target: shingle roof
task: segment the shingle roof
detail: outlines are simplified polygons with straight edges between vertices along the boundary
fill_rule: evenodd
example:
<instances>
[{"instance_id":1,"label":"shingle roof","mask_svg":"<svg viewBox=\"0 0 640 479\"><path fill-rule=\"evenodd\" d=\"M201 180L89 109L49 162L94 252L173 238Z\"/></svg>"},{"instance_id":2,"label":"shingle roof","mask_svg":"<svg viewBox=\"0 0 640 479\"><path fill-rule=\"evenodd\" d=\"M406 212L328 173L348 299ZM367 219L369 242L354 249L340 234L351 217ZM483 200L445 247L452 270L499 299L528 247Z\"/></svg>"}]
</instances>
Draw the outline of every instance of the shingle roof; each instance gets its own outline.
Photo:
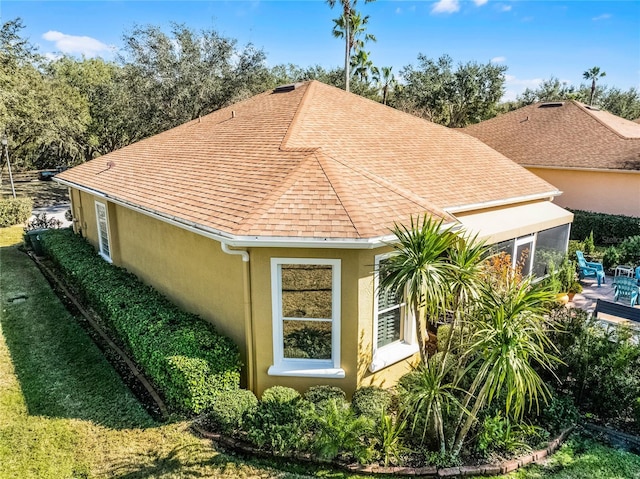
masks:
<instances>
[{"instance_id":1,"label":"shingle roof","mask_svg":"<svg viewBox=\"0 0 640 479\"><path fill-rule=\"evenodd\" d=\"M474 138L312 80L285 92L267 92L121 149L61 173L57 177L64 182L99 192L121 202L238 237L275 237L365 239L387 235L394 222L407 221L411 215L426 213L449 220L448 208L513 200L520 198L555 194L555 188Z\"/></svg>"},{"instance_id":2,"label":"shingle roof","mask_svg":"<svg viewBox=\"0 0 640 479\"><path fill-rule=\"evenodd\" d=\"M480 123L466 127L463 131L469 133L523 166L533 166L606 169L619 170L640 170L640 124L616 116L610 113L587 106L576 101L534 103L533 104Z\"/></svg>"}]
</instances>

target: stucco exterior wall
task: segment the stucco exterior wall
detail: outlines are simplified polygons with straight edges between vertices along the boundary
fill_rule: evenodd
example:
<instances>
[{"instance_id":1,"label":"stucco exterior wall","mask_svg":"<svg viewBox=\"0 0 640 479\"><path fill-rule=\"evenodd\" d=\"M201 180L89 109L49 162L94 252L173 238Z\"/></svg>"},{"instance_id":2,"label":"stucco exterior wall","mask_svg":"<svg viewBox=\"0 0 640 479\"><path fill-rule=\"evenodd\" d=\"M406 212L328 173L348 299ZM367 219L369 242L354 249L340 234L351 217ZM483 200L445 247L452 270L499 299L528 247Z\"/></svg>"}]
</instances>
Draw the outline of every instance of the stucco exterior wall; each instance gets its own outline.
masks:
<instances>
[{"instance_id":1,"label":"stucco exterior wall","mask_svg":"<svg viewBox=\"0 0 640 479\"><path fill-rule=\"evenodd\" d=\"M560 206L575 209L611 214L616 214L632 216L640 216L640 171L620 172L593 171L541 168L528 167L528 170L557 187L564 193L553 201Z\"/></svg>"},{"instance_id":2,"label":"stucco exterior wall","mask_svg":"<svg viewBox=\"0 0 640 479\"><path fill-rule=\"evenodd\" d=\"M181 307L200 316L216 325L219 331L233 339L240 349L242 356L246 357L245 350L242 269L241 257L225 254L221 249L220 243L112 203L108 203L108 216L113 264L126 268L146 283L153 286ZM83 216L78 218L86 238L97 248L98 238L95 210L95 201L106 202L89 194L75 190L72 194L74 201L74 215L80 210Z\"/></svg>"}]
</instances>

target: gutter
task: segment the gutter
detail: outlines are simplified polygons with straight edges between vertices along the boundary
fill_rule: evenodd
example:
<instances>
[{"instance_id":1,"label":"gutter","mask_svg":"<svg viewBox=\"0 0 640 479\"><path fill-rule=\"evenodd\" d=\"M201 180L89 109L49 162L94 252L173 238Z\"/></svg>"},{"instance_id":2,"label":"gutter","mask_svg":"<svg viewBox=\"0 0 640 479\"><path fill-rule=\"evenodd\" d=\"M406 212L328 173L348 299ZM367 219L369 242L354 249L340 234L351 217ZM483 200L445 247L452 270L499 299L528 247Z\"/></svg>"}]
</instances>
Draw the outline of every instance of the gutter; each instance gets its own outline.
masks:
<instances>
[{"instance_id":1,"label":"gutter","mask_svg":"<svg viewBox=\"0 0 640 479\"><path fill-rule=\"evenodd\" d=\"M243 295L245 338L247 385L247 389L255 392L256 379L255 374L256 369L255 364L255 353L254 351L255 343L252 311L251 288L250 256L248 251L244 250L232 250L227 243L221 241L221 248L224 253L232 255L238 255L242 257L243 271Z\"/></svg>"}]
</instances>

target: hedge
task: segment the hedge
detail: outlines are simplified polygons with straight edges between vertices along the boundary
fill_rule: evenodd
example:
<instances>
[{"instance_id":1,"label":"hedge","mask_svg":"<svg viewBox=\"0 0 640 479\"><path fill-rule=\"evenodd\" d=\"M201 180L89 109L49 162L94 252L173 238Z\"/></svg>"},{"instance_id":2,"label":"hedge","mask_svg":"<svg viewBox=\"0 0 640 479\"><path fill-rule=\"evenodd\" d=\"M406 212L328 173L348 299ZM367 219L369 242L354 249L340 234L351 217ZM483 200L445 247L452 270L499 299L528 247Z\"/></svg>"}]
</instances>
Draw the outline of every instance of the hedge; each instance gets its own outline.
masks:
<instances>
[{"instance_id":1,"label":"hedge","mask_svg":"<svg viewBox=\"0 0 640 479\"><path fill-rule=\"evenodd\" d=\"M14 198L0 199L0 227L7 227L23 223L27 221L31 214L33 209L33 199L21 197L22 198Z\"/></svg>"},{"instance_id":2,"label":"hedge","mask_svg":"<svg viewBox=\"0 0 640 479\"><path fill-rule=\"evenodd\" d=\"M45 251L59 267L66 280L72 284L83 298L105 319L128 346L133 357L163 393L168 405L173 409L187 414L199 413L209 406L221 392L239 388L241 363L237 346L228 338L218 333L212 325L195 315L180 310L157 291L141 282L132 274L103 260L90 244L69 230L51 230L42 236Z\"/></svg>"},{"instance_id":3,"label":"hedge","mask_svg":"<svg viewBox=\"0 0 640 479\"><path fill-rule=\"evenodd\" d=\"M633 217L621 215L614 215L578 210L570 210L574 215L574 220L571 229L571 234L570 239L577 240L585 240L593 230L594 240L595 244L603 246L616 245L620 243L627 237L640 235L640 217Z\"/></svg>"}]
</instances>

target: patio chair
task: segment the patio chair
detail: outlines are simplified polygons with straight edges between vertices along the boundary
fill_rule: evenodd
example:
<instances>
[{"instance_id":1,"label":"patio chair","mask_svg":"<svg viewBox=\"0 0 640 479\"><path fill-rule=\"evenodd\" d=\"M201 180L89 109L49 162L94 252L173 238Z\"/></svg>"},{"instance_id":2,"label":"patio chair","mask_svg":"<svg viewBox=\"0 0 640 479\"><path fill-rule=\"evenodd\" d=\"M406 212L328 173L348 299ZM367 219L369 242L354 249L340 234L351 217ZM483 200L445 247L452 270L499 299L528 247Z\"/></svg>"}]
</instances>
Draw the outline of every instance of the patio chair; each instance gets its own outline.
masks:
<instances>
[{"instance_id":1,"label":"patio chair","mask_svg":"<svg viewBox=\"0 0 640 479\"><path fill-rule=\"evenodd\" d=\"M579 251L576 251L576 255L578 260L579 275L580 279L587 277L594 277L597 279L598 287L600 287L601 283L605 283L605 274L604 269L602 264L597 262L587 262L584 257L583 252Z\"/></svg>"},{"instance_id":2,"label":"patio chair","mask_svg":"<svg viewBox=\"0 0 640 479\"><path fill-rule=\"evenodd\" d=\"M638 285L640 285L640 266L638 266L635 270L635 278L637 281Z\"/></svg>"},{"instance_id":3,"label":"patio chair","mask_svg":"<svg viewBox=\"0 0 640 479\"><path fill-rule=\"evenodd\" d=\"M631 307L633 307L638 302L639 288L636 279L634 278L623 276L618 276L614 284L614 301L618 301L619 298L629 298Z\"/></svg>"}]
</instances>

